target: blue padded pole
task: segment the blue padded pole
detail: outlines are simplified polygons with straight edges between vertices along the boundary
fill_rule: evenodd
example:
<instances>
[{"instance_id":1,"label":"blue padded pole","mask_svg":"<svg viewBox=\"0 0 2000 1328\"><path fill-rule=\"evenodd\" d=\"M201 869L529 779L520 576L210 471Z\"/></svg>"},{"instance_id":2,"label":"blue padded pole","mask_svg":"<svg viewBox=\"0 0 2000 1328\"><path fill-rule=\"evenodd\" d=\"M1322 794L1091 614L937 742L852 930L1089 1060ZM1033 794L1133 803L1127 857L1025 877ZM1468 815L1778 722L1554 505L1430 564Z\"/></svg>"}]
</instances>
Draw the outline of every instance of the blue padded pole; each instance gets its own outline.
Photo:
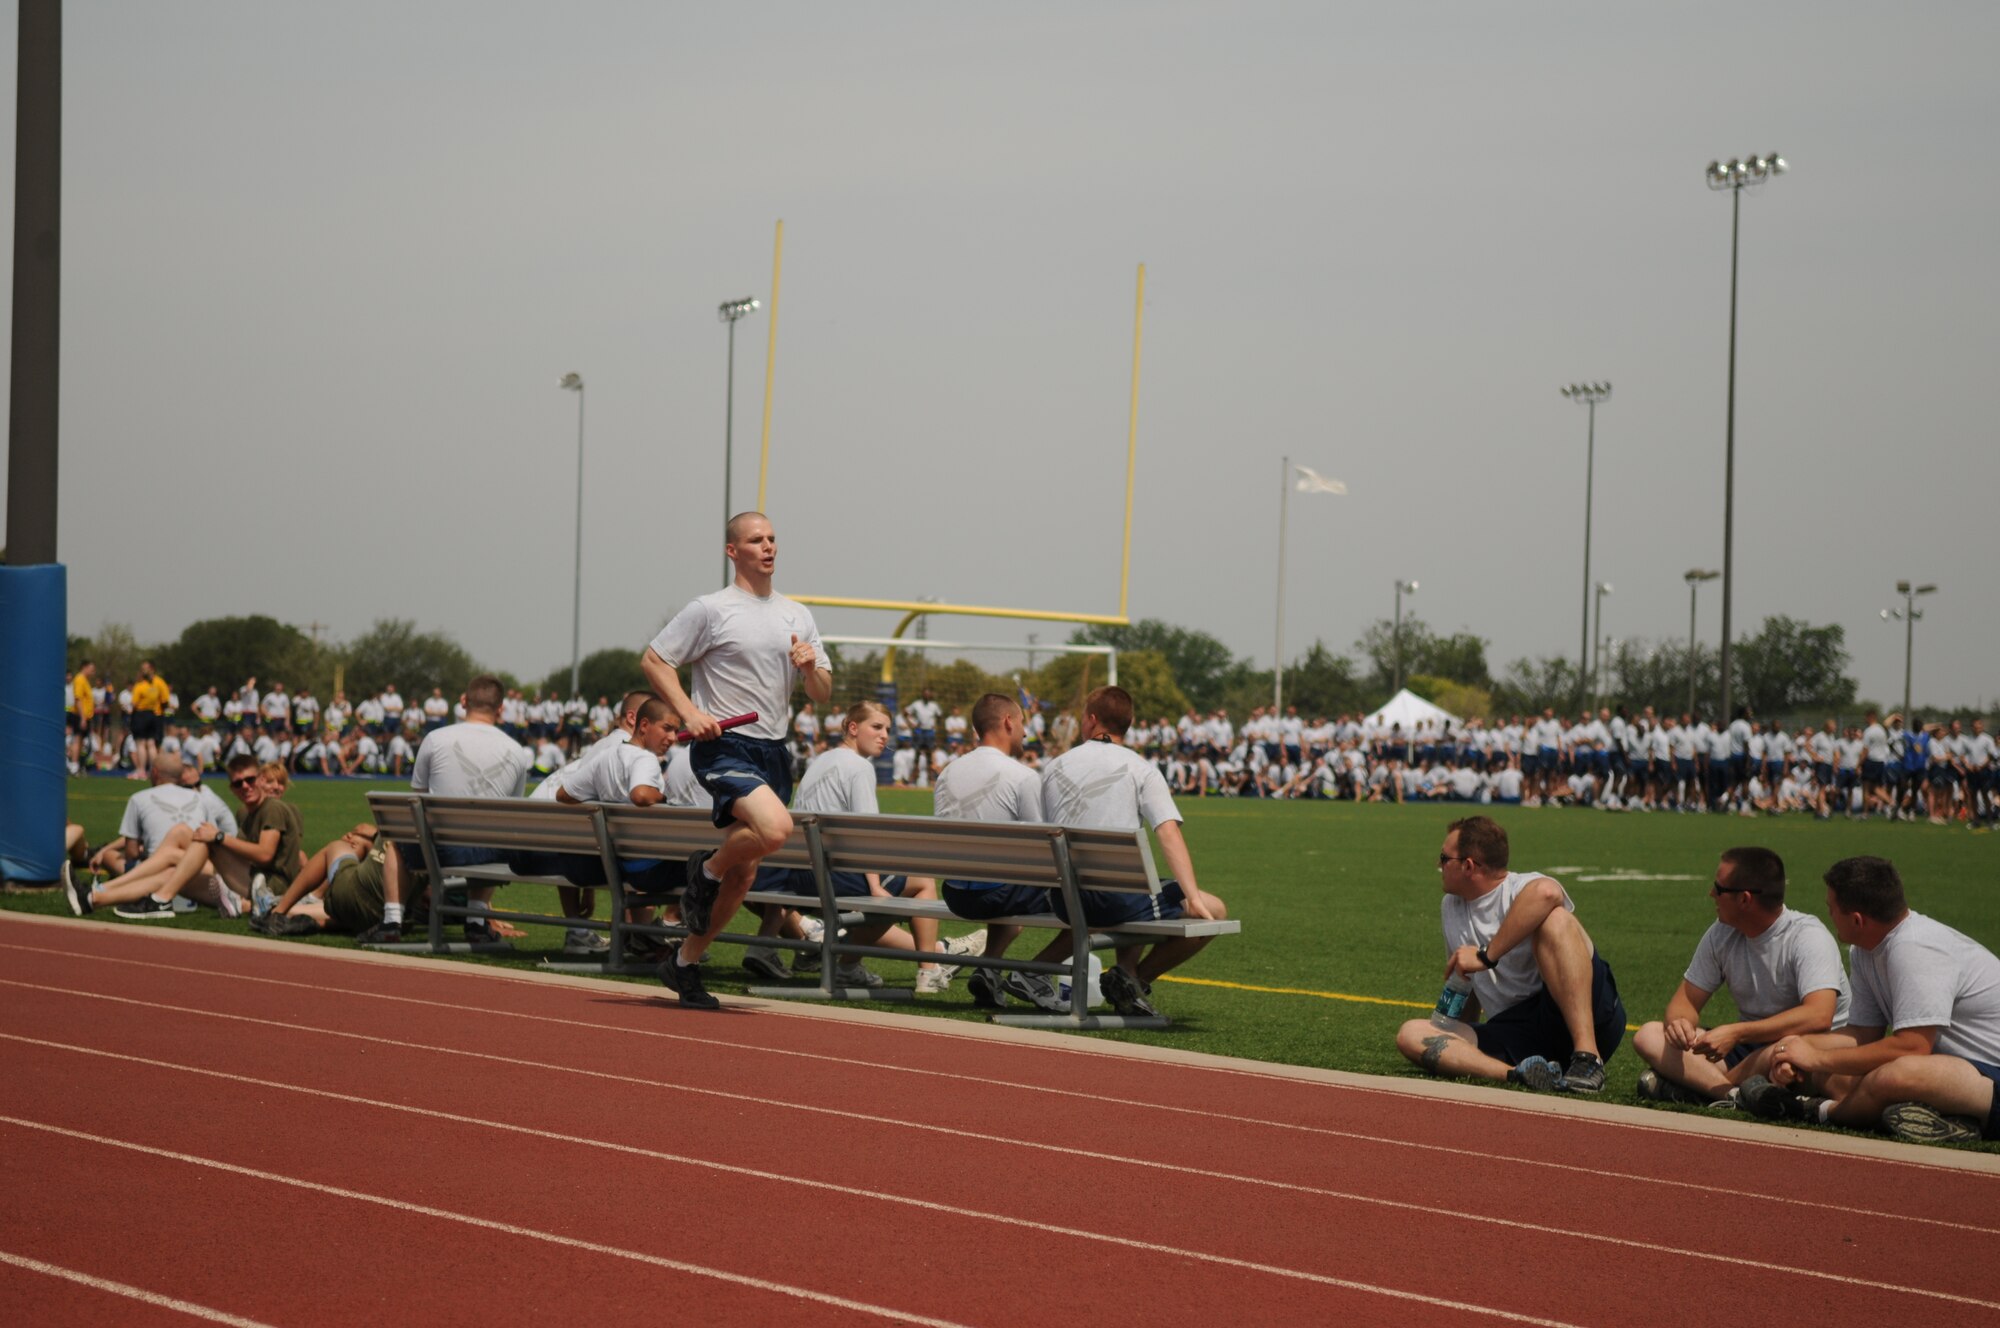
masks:
<instances>
[{"instance_id":1,"label":"blue padded pole","mask_svg":"<svg viewBox=\"0 0 2000 1328\"><path fill-rule=\"evenodd\" d=\"M61 697L66 650L66 568L58 563L26 567L0 566L0 698L0 877L19 882L48 883L60 879L66 817L66 781L64 711Z\"/></svg>"}]
</instances>

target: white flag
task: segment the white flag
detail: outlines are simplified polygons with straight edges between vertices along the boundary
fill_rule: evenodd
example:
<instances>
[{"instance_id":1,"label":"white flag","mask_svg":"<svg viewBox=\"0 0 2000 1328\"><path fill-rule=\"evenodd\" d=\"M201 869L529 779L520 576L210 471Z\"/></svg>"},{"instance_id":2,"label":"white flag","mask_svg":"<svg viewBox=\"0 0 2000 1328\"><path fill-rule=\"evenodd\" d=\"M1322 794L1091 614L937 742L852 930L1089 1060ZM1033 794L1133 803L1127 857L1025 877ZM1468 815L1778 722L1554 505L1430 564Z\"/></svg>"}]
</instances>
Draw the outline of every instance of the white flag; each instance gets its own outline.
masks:
<instances>
[{"instance_id":1,"label":"white flag","mask_svg":"<svg viewBox=\"0 0 2000 1328\"><path fill-rule=\"evenodd\" d=\"M1305 493L1328 493L1343 496L1347 491L1345 484L1341 481L1324 477L1315 471L1305 466L1293 466L1296 473L1295 490Z\"/></svg>"}]
</instances>

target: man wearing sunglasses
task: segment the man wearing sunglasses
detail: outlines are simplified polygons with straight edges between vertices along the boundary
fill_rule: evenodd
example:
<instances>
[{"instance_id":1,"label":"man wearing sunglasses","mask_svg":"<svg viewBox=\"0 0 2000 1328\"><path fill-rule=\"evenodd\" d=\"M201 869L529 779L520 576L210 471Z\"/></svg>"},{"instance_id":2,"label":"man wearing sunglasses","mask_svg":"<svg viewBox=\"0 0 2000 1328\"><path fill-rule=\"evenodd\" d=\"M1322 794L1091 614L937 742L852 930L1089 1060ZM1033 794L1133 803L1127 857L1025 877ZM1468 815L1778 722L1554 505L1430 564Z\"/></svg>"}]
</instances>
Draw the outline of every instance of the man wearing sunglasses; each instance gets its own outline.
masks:
<instances>
[{"instance_id":1,"label":"man wearing sunglasses","mask_svg":"<svg viewBox=\"0 0 2000 1328\"><path fill-rule=\"evenodd\" d=\"M1605 1061L1623 1036L1626 1015L1611 971L1574 915L1574 904L1558 881L1534 872L1509 872L1510 849L1505 829L1487 817L1475 816L1450 823L1438 859L1443 891L1442 918L1448 961L1445 976L1462 974L1472 982L1472 998L1465 1015L1471 1037L1444 1029L1428 1018L1405 1022L1396 1037L1399 1051L1431 1074L1504 1080L1540 1091L1601 1092Z\"/></svg>"},{"instance_id":2,"label":"man wearing sunglasses","mask_svg":"<svg viewBox=\"0 0 2000 1328\"><path fill-rule=\"evenodd\" d=\"M1638 1096L1653 1101L1734 1106L1737 1087L1765 1068L1769 1057L1755 1057L1758 1050L1790 1036L1825 1032L1846 1023L1850 993L1837 942L1819 918L1785 907L1786 872L1780 855L1763 847L1738 847L1722 854L1710 891L1717 919L1703 936L1663 1019L1645 1024L1634 1037L1634 1048L1650 1068L1638 1081ZM1704 1030L1699 1017L1710 997L1726 984L1739 1010L1739 1019Z\"/></svg>"}]
</instances>

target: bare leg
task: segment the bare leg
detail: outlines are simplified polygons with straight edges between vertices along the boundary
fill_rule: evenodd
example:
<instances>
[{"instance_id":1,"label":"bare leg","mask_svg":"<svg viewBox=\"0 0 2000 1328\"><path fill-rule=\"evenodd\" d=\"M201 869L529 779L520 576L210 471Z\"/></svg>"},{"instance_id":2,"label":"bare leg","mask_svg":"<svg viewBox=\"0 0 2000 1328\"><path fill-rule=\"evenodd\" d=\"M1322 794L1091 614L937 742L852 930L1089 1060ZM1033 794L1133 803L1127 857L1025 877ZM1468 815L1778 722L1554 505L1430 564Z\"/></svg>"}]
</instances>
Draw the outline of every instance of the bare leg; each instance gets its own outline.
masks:
<instances>
[{"instance_id":1,"label":"bare leg","mask_svg":"<svg viewBox=\"0 0 2000 1328\"><path fill-rule=\"evenodd\" d=\"M1663 1023L1656 1021L1645 1024L1634 1036L1632 1045L1636 1053L1659 1075L1714 1099L1724 1096L1735 1082L1721 1062L1669 1045L1666 1039Z\"/></svg>"},{"instance_id":2,"label":"bare leg","mask_svg":"<svg viewBox=\"0 0 2000 1328\"><path fill-rule=\"evenodd\" d=\"M1592 1005L1592 953L1589 938L1570 912L1559 908L1550 913L1533 937L1534 954L1544 983L1561 1010L1574 1050L1599 1055Z\"/></svg>"},{"instance_id":3,"label":"bare leg","mask_svg":"<svg viewBox=\"0 0 2000 1328\"><path fill-rule=\"evenodd\" d=\"M1983 1123L1992 1107L1995 1086L1965 1060L1955 1056L1934 1054L1903 1057L1881 1066L1856 1081L1851 1090L1837 1100L1829 1118L1838 1123L1866 1127L1878 1123L1884 1107L1899 1102L1922 1102L1946 1114L1972 1117Z\"/></svg>"},{"instance_id":4,"label":"bare leg","mask_svg":"<svg viewBox=\"0 0 2000 1328\"><path fill-rule=\"evenodd\" d=\"M714 936L725 930L754 883L757 862L781 846L792 831L792 816L771 788L761 786L735 803L737 822L725 839L722 847L703 863L703 869L721 882L711 913L709 929L703 934L686 937L680 948L682 961L691 965L704 957Z\"/></svg>"},{"instance_id":5,"label":"bare leg","mask_svg":"<svg viewBox=\"0 0 2000 1328\"><path fill-rule=\"evenodd\" d=\"M1476 1043L1438 1028L1427 1019L1413 1019L1403 1024L1397 1033L1397 1049L1409 1060L1434 1075L1448 1077L1472 1077L1505 1081L1510 1067L1480 1050Z\"/></svg>"}]
</instances>

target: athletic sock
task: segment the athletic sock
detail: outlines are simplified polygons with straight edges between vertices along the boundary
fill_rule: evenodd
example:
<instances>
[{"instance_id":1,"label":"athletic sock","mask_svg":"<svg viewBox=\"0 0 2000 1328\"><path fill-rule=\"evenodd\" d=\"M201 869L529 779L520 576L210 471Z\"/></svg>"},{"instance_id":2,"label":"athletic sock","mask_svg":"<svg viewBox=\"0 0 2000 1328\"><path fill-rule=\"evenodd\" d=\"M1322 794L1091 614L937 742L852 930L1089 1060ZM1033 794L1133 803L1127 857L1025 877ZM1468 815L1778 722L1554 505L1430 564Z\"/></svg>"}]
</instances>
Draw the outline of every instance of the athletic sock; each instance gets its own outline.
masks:
<instances>
[{"instance_id":1,"label":"athletic sock","mask_svg":"<svg viewBox=\"0 0 2000 1328\"><path fill-rule=\"evenodd\" d=\"M383 907L383 916L382 920L384 924L400 925L403 917L403 906L399 903L385 903Z\"/></svg>"},{"instance_id":2,"label":"athletic sock","mask_svg":"<svg viewBox=\"0 0 2000 1328\"><path fill-rule=\"evenodd\" d=\"M708 880L720 884L720 878L713 873L710 869L710 859L704 858L700 865L701 874Z\"/></svg>"},{"instance_id":3,"label":"athletic sock","mask_svg":"<svg viewBox=\"0 0 2000 1328\"><path fill-rule=\"evenodd\" d=\"M692 967L699 963L699 960L690 960L687 956L684 947L676 950L676 964L680 967Z\"/></svg>"},{"instance_id":4,"label":"athletic sock","mask_svg":"<svg viewBox=\"0 0 2000 1328\"><path fill-rule=\"evenodd\" d=\"M171 904L171 897L162 897L156 891L148 896L154 903Z\"/></svg>"},{"instance_id":5,"label":"athletic sock","mask_svg":"<svg viewBox=\"0 0 2000 1328\"><path fill-rule=\"evenodd\" d=\"M1831 1110L1834 1104L1831 1100L1822 1100L1817 1106L1817 1122L1824 1124L1829 1122Z\"/></svg>"}]
</instances>

